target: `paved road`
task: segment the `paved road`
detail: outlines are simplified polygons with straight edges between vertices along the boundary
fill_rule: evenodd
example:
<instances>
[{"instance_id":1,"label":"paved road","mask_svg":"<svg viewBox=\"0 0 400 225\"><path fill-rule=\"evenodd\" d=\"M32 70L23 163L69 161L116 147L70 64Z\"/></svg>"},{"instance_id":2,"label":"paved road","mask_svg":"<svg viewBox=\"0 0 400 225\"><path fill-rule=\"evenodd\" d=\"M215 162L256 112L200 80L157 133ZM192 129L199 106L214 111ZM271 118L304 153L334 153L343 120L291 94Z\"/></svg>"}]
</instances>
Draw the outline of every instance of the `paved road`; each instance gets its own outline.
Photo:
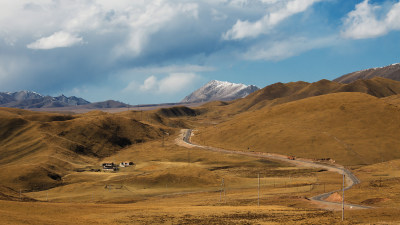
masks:
<instances>
[{"instance_id":1,"label":"paved road","mask_svg":"<svg viewBox=\"0 0 400 225\"><path fill-rule=\"evenodd\" d=\"M192 143L190 140L192 133L192 129L183 130L182 135L180 139L185 143L186 147L196 147L204 149L211 151L224 153L227 154L237 154L255 157L265 158L277 160L287 162L293 164L297 166L306 167L311 167L324 169L342 174L345 174L346 180L346 184L345 191L351 188L355 185L360 183L359 179L350 171L342 166L337 164L329 165L316 162L307 159L303 159L289 160L286 156L277 154L257 152L247 152L227 150L208 146L204 146ZM325 201L325 199L335 192L339 192L343 190L339 189L341 190L337 190L325 193L312 197L311 200L317 203L328 206L332 206L341 205L341 203L331 202ZM345 207L349 207L355 209L366 209L372 207L350 204L345 204Z\"/></svg>"}]
</instances>

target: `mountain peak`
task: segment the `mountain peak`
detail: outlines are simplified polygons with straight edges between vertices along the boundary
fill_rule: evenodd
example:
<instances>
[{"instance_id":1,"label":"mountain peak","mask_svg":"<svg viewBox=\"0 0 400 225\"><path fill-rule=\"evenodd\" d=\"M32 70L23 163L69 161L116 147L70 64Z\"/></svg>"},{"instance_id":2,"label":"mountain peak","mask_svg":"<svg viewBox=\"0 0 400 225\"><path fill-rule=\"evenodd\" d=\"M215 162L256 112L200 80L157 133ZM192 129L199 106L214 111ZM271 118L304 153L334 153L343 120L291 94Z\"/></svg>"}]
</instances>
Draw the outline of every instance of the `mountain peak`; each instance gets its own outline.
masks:
<instances>
[{"instance_id":1,"label":"mountain peak","mask_svg":"<svg viewBox=\"0 0 400 225\"><path fill-rule=\"evenodd\" d=\"M0 92L0 106L4 107L27 108L40 108L59 107L80 105L84 105L91 103L83 99L75 97L76 96L67 97L63 94L57 97L45 96L35 92L23 90L24 91L12 92Z\"/></svg>"},{"instance_id":2,"label":"mountain peak","mask_svg":"<svg viewBox=\"0 0 400 225\"><path fill-rule=\"evenodd\" d=\"M370 68L368 69L357 71L347 74L344 75L334 80L333 81L341 83L350 83L356 80L361 79L370 79L374 77L381 77L390 79L400 81L400 63L395 63L393 64L381 67Z\"/></svg>"},{"instance_id":3,"label":"mountain peak","mask_svg":"<svg viewBox=\"0 0 400 225\"><path fill-rule=\"evenodd\" d=\"M228 101L236 99L245 97L249 94L259 89L259 88L253 85L248 85L233 83L226 81L211 80L211 81L184 98L181 102L183 103L196 102L204 102L215 101L219 100L222 101Z\"/></svg>"}]
</instances>

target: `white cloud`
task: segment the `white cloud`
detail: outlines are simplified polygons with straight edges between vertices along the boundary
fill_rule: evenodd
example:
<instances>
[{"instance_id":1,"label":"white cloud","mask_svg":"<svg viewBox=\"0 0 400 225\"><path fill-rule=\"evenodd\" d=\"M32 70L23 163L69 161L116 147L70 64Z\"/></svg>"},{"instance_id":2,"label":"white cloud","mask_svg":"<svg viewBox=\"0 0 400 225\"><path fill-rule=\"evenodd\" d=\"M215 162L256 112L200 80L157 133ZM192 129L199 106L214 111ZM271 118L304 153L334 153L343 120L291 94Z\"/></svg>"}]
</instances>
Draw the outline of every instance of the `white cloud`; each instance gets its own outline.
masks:
<instances>
[{"instance_id":1,"label":"white cloud","mask_svg":"<svg viewBox=\"0 0 400 225\"><path fill-rule=\"evenodd\" d=\"M384 7L378 5L374 5L370 4L368 0L364 0L364 1L356 5L355 10L351 11L347 16L344 21L344 27L341 33L343 37L353 39L357 39L372 38L382 36L393 30L400 30L400 2L396 3L392 5L388 12L379 18L378 16L384 9Z\"/></svg>"},{"instance_id":2,"label":"white cloud","mask_svg":"<svg viewBox=\"0 0 400 225\"><path fill-rule=\"evenodd\" d=\"M322 0L291 0L284 3L286 4L280 4L276 7L272 7L273 11L268 12L261 19L254 22L238 20L235 25L222 36L224 40L237 40L247 38L254 38L259 36L259 35L268 33L273 28L282 21L291 16L306 10L315 3ZM268 4L279 3L275 1L266 1Z\"/></svg>"},{"instance_id":3,"label":"white cloud","mask_svg":"<svg viewBox=\"0 0 400 225\"><path fill-rule=\"evenodd\" d=\"M27 45L27 48L34 49L39 49L44 50L57 48L68 47L78 44L82 44L83 40L82 38L72 34L63 31L59 31L47 37L41 38L34 42Z\"/></svg>"},{"instance_id":4,"label":"white cloud","mask_svg":"<svg viewBox=\"0 0 400 225\"><path fill-rule=\"evenodd\" d=\"M251 6L255 6L257 7L261 5L259 4L274 4L283 0L230 0L229 3L230 6L236 7L240 7L242 8ZM227 0L226 0L227 2L229 1Z\"/></svg>"},{"instance_id":5,"label":"white cloud","mask_svg":"<svg viewBox=\"0 0 400 225\"><path fill-rule=\"evenodd\" d=\"M158 84L157 78L155 76L151 76L147 78L144 82L144 84L143 84L138 88L142 91L148 91L156 89L158 85L157 82Z\"/></svg>"},{"instance_id":6,"label":"white cloud","mask_svg":"<svg viewBox=\"0 0 400 225\"><path fill-rule=\"evenodd\" d=\"M130 73L144 73L161 74L182 73L189 73L206 72L213 71L216 69L213 67L208 66L204 66L189 64L185 64L187 65L172 65L157 67L140 67L130 70Z\"/></svg>"},{"instance_id":7,"label":"white cloud","mask_svg":"<svg viewBox=\"0 0 400 225\"><path fill-rule=\"evenodd\" d=\"M16 87L36 88L40 86L41 90L71 90L75 87L87 87L92 96L101 101L99 96L114 95L120 98L119 94L142 100L143 96L150 96L159 101L173 98L168 93L178 92L178 90L189 89L192 84L199 84L202 78L198 74L219 69L202 65L216 65L235 64L244 58L248 60L278 60L287 58L315 48L322 48L331 44L314 38L316 34L323 36L320 32L339 32L340 28L328 18L316 21L321 15L317 13L309 15L301 26L292 29L296 24L288 23L281 27L284 21L290 19L293 15L309 10L316 2L324 0L134 0L120 0L116 1L104 0L4 0L0 2L0 57L13 59L8 61L0 60L0 75L3 88ZM371 12L378 24L384 19L390 26L384 29L400 29L398 5L386 3L385 6L394 6L391 10L387 9L386 17L378 16L375 8ZM49 54L41 51L31 54L31 49L48 49L75 46L85 43L85 52L80 48L67 48L62 51L53 51ZM339 8L340 4L325 4L322 8L328 11L332 5ZM239 40L235 42L220 41L223 33L227 40ZM289 38L301 36L312 37L312 39L304 38ZM225 72L208 74L217 76ZM269 32L278 36L264 35ZM366 7L375 7L365 3ZM24 58L23 66L20 58ZM102 89L95 88L102 85Z\"/></svg>"},{"instance_id":8,"label":"white cloud","mask_svg":"<svg viewBox=\"0 0 400 225\"><path fill-rule=\"evenodd\" d=\"M277 61L292 57L313 49L322 48L334 45L338 43L337 38L335 37L329 37L312 39L301 37L291 38L287 40L272 42L267 45L264 44L260 45L256 45L251 48L245 53L243 55L244 58L248 60L258 60Z\"/></svg>"},{"instance_id":9,"label":"white cloud","mask_svg":"<svg viewBox=\"0 0 400 225\"><path fill-rule=\"evenodd\" d=\"M6 39L5 36L1 31L7 31L12 35L14 43L21 39L30 38L36 40L43 37L46 38L27 45L33 48L40 49L50 49L46 43L55 42L54 38L60 39L61 35L60 31L70 34L69 39L76 43L83 34L97 34L114 33L119 36L118 42L113 43L114 55L121 56L139 56L150 44L151 36L163 29L168 29L171 24L175 24L179 21L191 19L195 20L199 19L198 4L196 1L186 1L182 2L167 0L130 1L126 0L122 0L112 3L106 0L72 1L61 0L57 1L45 0L38 0L33 2L30 0L21 0L17 1L0 1L0 35L0 39ZM68 45L65 43L60 43L61 48ZM50 36L46 37L48 34L59 35L54 37ZM47 46L43 48L40 46Z\"/></svg>"},{"instance_id":10,"label":"white cloud","mask_svg":"<svg viewBox=\"0 0 400 225\"><path fill-rule=\"evenodd\" d=\"M106 22L104 21L105 13L101 6L97 4L90 5L86 5L83 3L75 5L73 9L75 13L71 13L68 18L63 21L62 25L64 29L72 32L85 32L83 31L102 29L101 26L104 26Z\"/></svg>"},{"instance_id":11,"label":"white cloud","mask_svg":"<svg viewBox=\"0 0 400 225\"><path fill-rule=\"evenodd\" d=\"M189 18L198 19L198 5L194 3L185 3L173 4L167 1L157 0L149 3L144 8L137 8L129 12L129 15L127 19L130 29L127 42L115 48L115 52L116 56L130 55L131 56L137 56L141 54L143 50L148 45L149 37L169 25L175 18L180 20Z\"/></svg>"},{"instance_id":12,"label":"white cloud","mask_svg":"<svg viewBox=\"0 0 400 225\"><path fill-rule=\"evenodd\" d=\"M0 38L3 37L3 40L5 44L10 46L14 46L16 42L16 38L10 35L9 32L8 32L4 30L2 31L0 31Z\"/></svg>"},{"instance_id":13,"label":"white cloud","mask_svg":"<svg viewBox=\"0 0 400 225\"><path fill-rule=\"evenodd\" d=\"M229 17L227 15L221 12L216 9L212 8L211 10L211 14L213 18L213 20L217 21L220 20L225 20Z\"/></svg>"},{"instance_id":14,"label":"white cloud","mask_svg":"<svg viewBox=\"0 0 400 225\"><path fill-rule=\"evenodd\" d=\"M139 90L139 91L148 93L150 92L157 95L172 95L183 91L189 89L198 81L200 77L194 73L172 73L159 80L155 75L150 76L144 80L143 84L139 85L136 81L133 81L122 91L127 92L131 92Z\"/></svg>"},{"instance_id":15,"label":"white cloud","mask_svg":"<svg viewBox=\"0 0 400 225\"><path fill-rule=\"evenodd\" d=\"M174 73L159 81L159 92L162 93L176 93L181 91L187 88L195 82L198 78L196 74L192 73Z\"/></svg>"}]
</instances>

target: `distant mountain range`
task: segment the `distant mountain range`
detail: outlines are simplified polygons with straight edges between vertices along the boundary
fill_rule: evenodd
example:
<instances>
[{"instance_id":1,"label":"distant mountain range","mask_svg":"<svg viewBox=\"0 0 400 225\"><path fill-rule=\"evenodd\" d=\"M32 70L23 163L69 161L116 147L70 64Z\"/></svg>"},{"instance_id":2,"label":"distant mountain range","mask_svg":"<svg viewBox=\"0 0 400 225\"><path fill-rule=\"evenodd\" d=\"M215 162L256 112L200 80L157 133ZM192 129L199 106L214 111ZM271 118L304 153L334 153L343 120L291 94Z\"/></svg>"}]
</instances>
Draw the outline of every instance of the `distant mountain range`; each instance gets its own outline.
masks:
<instances>
[{"instance_id":1,"label":"distant mountain range","mask_svg":"<svg viewBox=\"0 0 400 225\"><path fill-rule=\"evenodd\" d=\"M51 108L60 107L73 106L86 105L91 103L84 99L73 96L69 97L62 95L55 97L48 96L44 96L38 93L31 91L20 91L18 92L0 92L0 107L26 108Z\"/></svg>"},{"instance_id":2,"label":"distant mountain range","mask_svg":"<svg viewBox=\"0 0 400 225\"><path fill-rule=\"evenodd\" d=\"M364 70L354 72L347 74L344 75L334 80L333 81L341 83L345 83L347 84L359 79L370 79L374 77L381 77L390 79L400 81L400 63L395 63L397 64L394 64L382 67L372 68Z\"/></svg>"},{"instance_id":3,"label":"distant mountain range","mask_svg":"<svg viewBox=\"0 0 400 225\"><path fill-rule=\"evenodd\" d=\"M97 102L84 105L77 107L80 108L95 109L99 109L116 108L125 108L134 107L132 106L118 101L110 100L106 100L108 101Z\"/></svg>"},{"instance_id":4,"label":"distant mountain range","mask_svg":"<svg viewBox=\"0 0 400 225\"><path fill-rule=\"evenodd\" d=\"M301 81L286 83L276 83L265 87L251 94L244 98L224 104L224 110L228 110L230 113L261 109L267 106L273 106L295 101L311 97L335 93L346 92L358 92L368 94L380 98L396 95L400 94L400 82L390 79L379 77L373 77L375 78L365 80L361 79L352 82L348 84L337 83L337 82L326 80L321 80L317 82L311 83Z\"/></svg>"},{"instance_id":5,"label":"distant mountain range","mask_svg":"<svg viewBox=\"0 0 400 225\"><path fill-rule=\"evenodd\" d=\"M278 102L286 102L290 99L297 99L329 93L340 92L364 92L378 97L382 97L400 93L398 89L398 84L379 79L368 80L375 77L380 77L400 81L400 62L389 66L368 69L354 72L338 77L331 82L324 80L311 84L304 82L298 82L285 84L277 83L266 87L261 90L257 86L240 84L223 81L212 80L186 97L179 103L164 104L142 105L136 107L146 107L165 106L208 102L215 101L229 101L244 98L251 94L250 98L256 98L252 101L255 105L260 99L272 101L272 98L274 103L270 102L267 104L275 104ZM111 100L92 103L82 98L73 96L69 97L62 95L55 97L42 95L32 91L20 91L16 92L0 92L0 107L7 107L29 109L73 107L84 109L124 108L135 107L130 105L120 102ZM343 86L334 84L335 82L349 85Z\"/></svg>"},{"instance_id":6,"label":"distant mountain range","mask_svg":"<svg viewBox=\"0 0 400 225\"><path fill-rule=\"evenodd\" d=\"M211 81L184 98L180 103L194 103L201 102L218 101L216 100L223 101L228 101L237 99L245 97L250 94L260 89L253 85L249 85L239 84L222 81L213 80Z\"/></svg>"}]
</instances>

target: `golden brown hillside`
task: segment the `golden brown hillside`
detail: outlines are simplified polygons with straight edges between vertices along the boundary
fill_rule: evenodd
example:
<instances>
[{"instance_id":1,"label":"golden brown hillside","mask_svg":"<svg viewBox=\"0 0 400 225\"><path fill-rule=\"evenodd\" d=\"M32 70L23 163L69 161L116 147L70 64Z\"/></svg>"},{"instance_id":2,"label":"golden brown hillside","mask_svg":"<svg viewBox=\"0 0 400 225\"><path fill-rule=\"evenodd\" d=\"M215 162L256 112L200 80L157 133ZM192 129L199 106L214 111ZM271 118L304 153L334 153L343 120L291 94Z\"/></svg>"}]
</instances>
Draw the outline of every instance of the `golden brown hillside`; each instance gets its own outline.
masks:
<instances>
[{"instance_id":1,"label":"golden brown hillside","mask_svg":"<svg viewBox=\"0 0 400 225\"><path fill-rule=\"evenodd\" d=\"M169 117L178 117L191 116L195 116L199 113L197 111L187 107L183 106L177 106L179 107L164 108L156 110L156 113L162 116Z\"/></svg>"},{"instance_id":2,"label":"golden brown hillside","mask_svg":"<svg viewBox=\"0 0 400 225\"><path fill-rule=\"evenodd\" d=\"M3 185L14 189L33 190L45 189L63 184L62 177L74 170L98 164L98 160L104 157L109 156L124 148L137 143L141 143L160 138L165 130L156 126L145 124L123 114L111 114L100 112L92 112L75 116L49 113L39 113L16 109L0 108L0 176Z\"/></svg>"},{"instance_id":3,"label":"golden brown hillside","mask_svg":"<svg viewBox=\"0 0 400 225\"><path fill-rule=\"evenodd\" d=\"M184 127L197 127L200 131L195 131L194 140L203 144L238 150L276 152L311 158L321 158L330 157L348 165L358 165L357 174L363 183L346 192L346 202L379 207L365 210L356 210L346 207L346 220L344 224L387 223L399 221L398 168L400 164L396 160L363 167L359 165L400 157L396 150L399 145L399 137L396 133L399 127L399 108L371 95L356 93L339 93L318 96L246 112L236 116L222 118L229 121L217 125L217 121L204 115L192 114L190 109L181 108L153 111L127 111L115 114L94 111L84 114L70 115L39 113L13 109L0 109L0 135L1 139L0 158L0 192L1 220L7 224L64 224L72 217L76 224L125 224L129 223L160 224L340 224L341 212L322 209L320 205L313 203L309 197L340 189L342 180L341 175L324 169L299 167L283 162L260 158L256 152L252 156L210 151L202 148L188 148L176 144L182 140L177 131ZM119 162L134 161L136 166L122 168L117 172L96 172L102 162ZM226 103L220 102L208 104L210 110Z\"/></svg>"},{"instance_id":4,"label":"golden brown hillside","mask_svg":"<svg viewBox=\"0 0 400 225\"><path fill-rule=\"evenodd\" d=\"M400 106L400 94L396 95L395 95L383 98L383 100L389 104L396 105L396 106Z\"/></svg>"},{"instance_id":5,"label":"golden brown hillside","mask_svg":"<svg viewBox=\"0 0 400 225\"><path fill-rule=\"evenodd\" d=\"M266 108L260 110L243 113L229 120L218 125L199 130L193 139L197 142L213 146L244 151L251 151L272 152L308 158L332 158L340 164L351 165L371 164L396 158L400 158L400 134L398 130L400 126L400 109L370 95L359 93L338 93L314 97Z\"/></svg>"},{"instance_id":6,"label":"golden brown hillside","mask_svg":"<svg viewBox=\"0 0 400 225\"><path fill-rule=\"evenodd\" d=\"M208 112L208 116L214 117L218 117L218 115L234 115L238 113L243 112L260 109L267 106L272 106L294 101L310 97L333 93L346 92L359 92L368 94L380 98L400 94L400 82L393 80L379 77L375 77L368 80L357 80L349 84L343 84L327 80L322 80L312 83L302 82L304 81L285 83L276 83L268 86L247 96L247 97L223 104L209 103L202 106L201 108L205 108Z\"/></svg>"}]
</instances>

